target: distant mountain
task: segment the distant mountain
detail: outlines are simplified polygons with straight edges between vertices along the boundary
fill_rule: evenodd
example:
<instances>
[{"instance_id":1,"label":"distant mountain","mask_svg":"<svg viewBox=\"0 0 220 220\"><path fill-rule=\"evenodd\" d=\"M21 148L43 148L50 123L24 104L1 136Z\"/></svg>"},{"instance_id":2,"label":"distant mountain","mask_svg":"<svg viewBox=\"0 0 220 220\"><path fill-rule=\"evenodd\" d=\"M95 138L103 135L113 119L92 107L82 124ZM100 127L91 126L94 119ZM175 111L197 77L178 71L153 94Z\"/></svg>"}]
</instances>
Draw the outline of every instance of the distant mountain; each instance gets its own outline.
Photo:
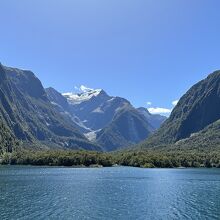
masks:
<instances>
[{"instance_id":1,"label":"distant mountain","mask_svg":"<svg viewBox=\"0 0 220 220\"><path fill-rule=\"evenodd\" d=\"M87 140L75 127L58 112L50 102L40 81L31 71L27 71L14 68L5 67L0 64L0 81L1 85L0 114L1 121L6 127L10 134L20 141L21 145L26 147L41 148L45 149L54 148L86 149L98 150L100 148Z\"/></svg>"},{"instance_id":2,"label":"distant mountain","mask_svg":"<svg viewBox=\"0 0 220 220\"><path fill-rule=\"evenodd\" d=\"M46 88L45 90L47 94L47 96L51 103L62 115L67 120L73 124L73 126L83 133L86 133L92 131L84 126L84 125L76 115L72 113L72 109L67 100L64 96L53 88L49 87L51 88Z\"/></svg>"},{"instance_id":3,"label":"distant mountain","mask_svg":"<svg viewBox=\"0 0 220 220\"><path fill-rule=\"evenodd\" d=\"M155 130L160 128L161 126L167 118L168 117L157 114L152 114L146 109L148 108L141 107L137 109L146 119L155 129Z\"/></svg>"},{"instance_id":4,"label":"distant mountain","mask_svg":"<svg viewBox=\"0 0 220 220\"><path fill-rule=\"evenodd\" d=\"M145 139L151 134L153 133L154 129L149 123L143 115L139 113L140 112L131 106L128 106L121 109L121 110L116 113L113 119L110 124L97 133L97 142L107 151L117 150L118 149L123 147L127 147L131 145L139 142Z\"/></svg>"},{"instance_id":5,"label":"distant mountain","mask_svg":"<svg viewBox=\"0 0 220 220\"><path fill-rule=\"evenodd\" d=\"M205 137L208 137L214 135L215 137L220 135L220 131L218 125L220 123L215 124L220 118L220 71L216 71L208 76L207 78L201 81L192 87L180 100L177 105L174 109L170 116L158 131L143 144L142 143L142 147L152 147L160 145L172 144L184 139L186 138L184 146L187 145L186 143L192 144L192 140L194 143L194 145L200 145L201 140L204 140L203 144L208 146L210 141L215 141L220 139L211 140L202 138L204 134L209 135ZM213 125L215 129L213 131Z\"/></svg>"},{"instance_id":6,"label":"distant mountain","mask_svg":"<svg viewBox=\"0 0 220 220\"><path fill-rule=\"evenodd\" d=\"M46 90L48 97L53 105L58 106L58 109L61 113L72 117L72 121L76 124L81 127L81 130L89 140L97 143L107 151L113 150L133 144L141 141L148 137L153 131L155 131L166 118L158 115L151 115L145 108L135 109L128 100L120 97L115 97L109 96L103 89L88 89L88 90L78 94L70 93L64 93L63 96L55 90L50 88Z\"/></svg>"},{"instance_id":7,"label":"distant mountain","mask_svg":"<svg viewBox=\"0 0 220 220\"><path fill-rule=\"evenodd\" d=\"M67 99L71 107L71 112L80 119L85 126L92 131L95 131L103 128L109 124L112 120L114 116L118 111L126 106L131 105L126 99L118 97L112 97L108 95L107 94L104 90L98 89L97 90L93 90L79 94L75 94L69 93L63 94Z\"/></svg>"}]
</instances>

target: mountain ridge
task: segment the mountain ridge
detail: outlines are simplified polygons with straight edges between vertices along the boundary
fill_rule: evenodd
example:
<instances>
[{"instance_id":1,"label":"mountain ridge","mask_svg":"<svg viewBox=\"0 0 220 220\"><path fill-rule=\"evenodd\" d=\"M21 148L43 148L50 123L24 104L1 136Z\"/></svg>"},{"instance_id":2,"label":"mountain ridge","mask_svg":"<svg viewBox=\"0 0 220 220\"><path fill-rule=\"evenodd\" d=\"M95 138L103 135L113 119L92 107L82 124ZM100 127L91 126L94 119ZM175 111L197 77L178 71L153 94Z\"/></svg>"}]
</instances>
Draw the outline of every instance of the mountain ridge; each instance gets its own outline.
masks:
<instances>
[{"instance_id":1,"label":"mountain ridge","mask_svg":"<svg viewBox=\"0 0 220 220\"><path fill-rule=\"evenodd\" d=\"M127 145L135 144L139 141L141 141L148 137L150 133L154 132L165 119L162 115L156 122L158 126L155 126L155 121L157 116L153 116L148 111L148 117L144 116L143 112L138 109L134 108L129 101L123 98L110 96L102 89L90 89L89 91L85 91L81 93L77 94L71 93L63 93L63 95L66 99L69 104L69 114L79 119L87 130L84 134L88 139L96 142L100 145L104 147L105 150L110 149L115 149L123 147ZM142 124L143 132L139 130L137 141L134 141L134 137L136 132L134 132L133 136L131 135L124 139L124 132L119 128L120 132L115 133L115 129L118 125L116 118L123 110L127 115L127 120L135 119L138 124ZM125 132L129 133L131 128L129 126L134 126L134 123L130 123L128 127L125 127ZM150 118L155 118L153 126L147 124ZM53 99L51 95L48 94L52 103L56 101L56 98ZM113 133L117 134L117 138L113 138ZM50 90L46 89L47 92L50 93ZM110 144L114 145L111 148ZM145 132L145 135L141 134ZM115 141L113 144L113 139ZM146 113L147 115L147 108Z\"/></svg>"},{"instance_id":2,"label":"mountain ridge","mask_svg":"<svg viewBox=\"0 0 220 220\"><path fill-rule=\"evenodd\" d=\"M39 79L32 72L1 66L1 95L0 112L2 120L7 126L12 134L20 141L22 146L29 147L38 147L43 149L56 148L69 148L78 149L82 148L89 149L89 148L97 150L101 148L91 143L66 120L53 107L48 99L45 91Z\"/></svg>"},{"instance_id":3,"label":"mountain ridge","mask_svg":"<svg viewBox=\"0 0 220 220\"><path fill-rule=\"evenodd\" d=\"M160 129L141 145L147 147L154 147L160 145L170 145L174 144L178 141L189 138L192 134L200 132L208 126L220 119L220 71L215 71L206 78L197 83L190 88L182 97L172 112L170 116L161 127Z\"/></svg>"},{"instance_id":4,"label":"mountain ridge","mask_svg":"<svg viewBox=\"0 0 220 220\"><path fill-rule=\"evenodd\" d=\"M153 133L154 129L136 109L132 107L122 108L119 112L118 111L115 115L113 119L110 124L97 133L97 142L104 147L104 149L118 150L118 149L132 145L133 145L145 139L151 134Z\"/></svg>"}]
</instances>

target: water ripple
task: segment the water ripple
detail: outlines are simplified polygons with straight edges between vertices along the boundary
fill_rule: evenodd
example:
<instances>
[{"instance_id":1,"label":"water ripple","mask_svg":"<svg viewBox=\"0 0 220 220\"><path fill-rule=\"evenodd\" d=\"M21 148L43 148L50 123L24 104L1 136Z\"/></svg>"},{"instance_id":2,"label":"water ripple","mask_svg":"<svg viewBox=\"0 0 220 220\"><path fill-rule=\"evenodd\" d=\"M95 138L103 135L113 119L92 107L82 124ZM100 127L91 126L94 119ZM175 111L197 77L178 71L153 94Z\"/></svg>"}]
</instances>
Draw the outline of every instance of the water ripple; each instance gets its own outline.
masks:
<instances>
[{"instance_id":1,"label":"water ripple","mask_svg":"<svg viewBox=\"0 0 220 220\"><path fill-rule=\"evenodd\" d=\"M163 169L112 168L94 169L82 169L34 167L0 167L0 220L13 219L27 220L32 219L75 219L85 219L110 220L114 219L121 220L127 219L144 220L148 220L197 219L220 219L220 170L214 169L189 169L185 170Z\"/></svg>"}]
</instances>

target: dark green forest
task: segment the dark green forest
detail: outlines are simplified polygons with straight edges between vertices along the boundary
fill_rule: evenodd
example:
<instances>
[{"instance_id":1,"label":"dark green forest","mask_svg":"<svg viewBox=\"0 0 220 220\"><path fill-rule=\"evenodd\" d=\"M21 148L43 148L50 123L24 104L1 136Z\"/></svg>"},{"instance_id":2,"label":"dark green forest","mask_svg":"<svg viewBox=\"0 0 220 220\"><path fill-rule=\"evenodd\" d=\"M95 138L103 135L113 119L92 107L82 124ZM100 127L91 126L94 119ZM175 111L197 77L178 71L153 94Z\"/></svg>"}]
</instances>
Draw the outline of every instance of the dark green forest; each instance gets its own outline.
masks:
<instances>
[{"instance_id":1,"label":"dark green forest","mask_svg":"<svg viewBox=\"0 0 220 220\"><path fill-rule=\"evenodd\" d=\"M220 167L220 151L213 151L209 153L208 151L188 150L189 151L175 150L165 151L161 150L138 151L138 152L131 151L127 151L110 153L105 153L89 151L34 151L24 150L14 151L11 153L6 152L2 154L1 159L1 164L6 165L26 165L49 166L90 167L99 166L103 167L120 166L129 166L145 168L162 168L193 167L209 167L207 168L216 167Z\"/></svg>"}]
</instances>

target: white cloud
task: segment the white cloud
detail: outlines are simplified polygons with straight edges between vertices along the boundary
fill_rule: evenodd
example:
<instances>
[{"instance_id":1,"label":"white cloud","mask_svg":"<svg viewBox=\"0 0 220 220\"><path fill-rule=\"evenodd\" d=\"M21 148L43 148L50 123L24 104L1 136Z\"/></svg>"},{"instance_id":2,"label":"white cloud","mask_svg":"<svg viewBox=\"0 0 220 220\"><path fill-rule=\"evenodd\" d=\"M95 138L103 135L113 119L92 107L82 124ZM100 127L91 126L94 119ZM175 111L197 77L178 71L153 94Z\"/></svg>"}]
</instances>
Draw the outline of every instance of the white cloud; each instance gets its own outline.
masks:
<instances>
[{"instance_id":1,"label":"white cloud","mask_svg":"<svg viewBox=\"0 0 220 220\"><path fill-rule=\"evenodd\" d=\"M157 107L155 108L148 108L148 111L152 114L170 114L172 110L172 109L163 108Z\"/></svg>"},{"instance_id":2,"label":"white cloud","mask_svg":"<svg viewBox=\"0 0 220 220\"><path fill-rule=\"evenodd\" d=\"M176 106L179 101L180 100L174 100L172 103L173 106Z\"/></svg>"},{"instance_id":3,"label":"white cloud","mask_svg":"<svg viewBox=\"0 0 220 220\"><path fill-rule=\"evenodd\" d=\"M155 107L150 107L152 106L152 102L149 101L145 104L147 104L149 108L147 108L150 113L153 114L158 114L166 116L169 116L172 111L177 104L178 104L179 100L176 100L172 101L172 106L171 108Z\"/></svg>"}]
</instances>

